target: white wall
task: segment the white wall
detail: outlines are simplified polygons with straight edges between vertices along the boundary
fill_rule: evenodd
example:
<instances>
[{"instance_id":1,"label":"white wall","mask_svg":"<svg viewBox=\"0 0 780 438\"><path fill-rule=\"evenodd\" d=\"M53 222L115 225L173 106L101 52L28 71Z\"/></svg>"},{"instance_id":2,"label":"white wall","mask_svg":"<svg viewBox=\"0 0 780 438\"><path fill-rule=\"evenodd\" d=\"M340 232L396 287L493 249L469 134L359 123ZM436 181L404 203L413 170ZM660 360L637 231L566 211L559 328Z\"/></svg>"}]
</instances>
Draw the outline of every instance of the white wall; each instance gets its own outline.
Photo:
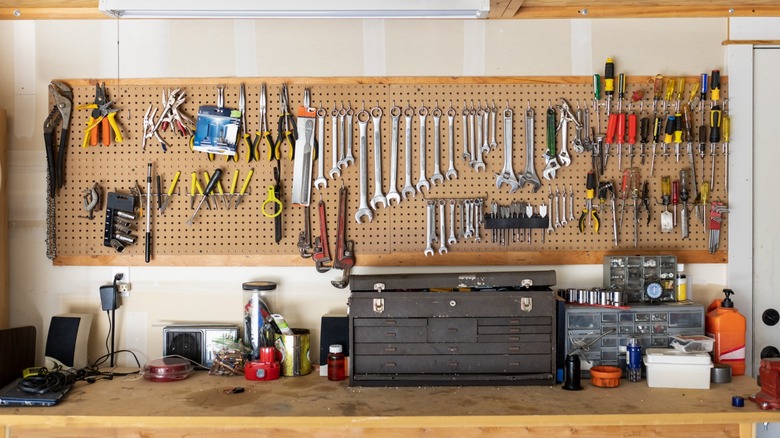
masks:
<instances>
[{"instance_id":1,"label":"white wall","mask_svg":"<svg viewBox=\"0 0 780 438\"><path fill-rule=\"evenodd\" d=\"M605 58L612 56L627 75L696 74L718 68L727 75L723 42L727 33L726 19L648 19L620 20L383 21L379 20L281 21L0 21L0 107L7 109L11 118L10 182L11 324L31 324L39 327L39 355L51 315L74 311L99 312L98 287L112 280L112 267L54 267L45 256L45 164L41 126L48 112L47 85L54 78L333 76L589 75L602 71ZM119 346L137 351L142 362L161 354L161 325L168 321L241 321L242 282L260 279L277 280L276 308L294 326L315 329L314 348L321 314L345 309L348 292L334 289L329 282L341 273L321 275L310 268L141 267L131 268L132 293L119 310ZM726 265L687 265L685 269L693 283L693 299L707 305L727 283ZM556 269L559 287L589 287L601 285L602 265L540 267L496 267L479 269ZM103 354L107 322L98 314L91 342L91 358ZM449 271L463 268L406 268L402 269L358 267L354 273Z\"/></svg>"}]
</instances>

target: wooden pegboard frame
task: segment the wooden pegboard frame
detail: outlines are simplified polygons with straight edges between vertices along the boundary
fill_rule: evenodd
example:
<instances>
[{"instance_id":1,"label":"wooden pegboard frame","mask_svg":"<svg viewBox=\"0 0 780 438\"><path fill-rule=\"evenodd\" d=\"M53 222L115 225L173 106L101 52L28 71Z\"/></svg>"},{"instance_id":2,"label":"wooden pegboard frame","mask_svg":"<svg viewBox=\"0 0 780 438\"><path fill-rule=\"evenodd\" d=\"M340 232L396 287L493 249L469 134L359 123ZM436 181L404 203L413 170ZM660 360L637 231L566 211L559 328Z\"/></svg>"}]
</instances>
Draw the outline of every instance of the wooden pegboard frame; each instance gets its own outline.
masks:
<instances>
[{"instance_id":1,"label":"wooden pegboard frame","mask_svg":"<svg viewBox=\"0 0 780 438\"><path fill-rule=\"evenodd\" d=\"M535 165L540 178L544 165L546 108L564 97L574 108L591 104L592 92L590 77L556 77L504 78L311 78L183 79L106 81L109 97L115 101L126 142L108 147L81 148L83 126L87 124L88 110L74 111L66 169L67 184L57 199L58 256L54 264L77 265L143 264L143 221L139 221L139 242L121 255L102 245L102 209L93 222L83 219L81 192L95 180L107 191L128 192L137 182L145 192L146 163L152 161L166 188L177 169L183 173L175 195L164 215L153 214L153 265L307 265L312 262L300 258L296 245L303 222L303 208L289 204L293 170L291 161L282 160L284 240L278 245L273 242L273 222L259 212L272 178L273 163L265 161L246 163L242 144L238 163L208 160L205 154L189 151L186 139L167 132L162 135L172 146L165 153L153 139L144 152L141 148L143 114L151 103L159 107L161 89L182 88L188 91L184 111L194 117L200 104L215 104L218 84L225 84L225 106L238 108L239 83L246 83L249 130L255 131L259 126L258 97L261 82L268 86L268 116L274 136L279 113L278 94L281 83L289 84L292 111L302 103L304 87L312 88L312 106L329 109L344 104L357 110L378 105L383 109L382 128L383 192L388 192L390 163L390 108L394 105L433 108L437 103L446 112L451 100L458 114L455 118L455 164L459 178L431 188L429 197L446 198L487 197L486 213L492 200L504 205L517 200L537 205L548 202L548 187L573 187L576 218L584 205L584 178L590 166L590 154L572 154L572 166L560 170L554 181L545 181L537 194L527 187L509 195L507 188L495 189L495 175L503 168L503 109L508 105L513 111L513 165L516 173L525 169L524 112L529 104L535 111ZM355 240L359 265L452 265L601 263L602 255L619 252L652 254L674 252L682 262L726 262L728 227L724 225L718 253L707 254L707 234L692 214L689 240L680 240L678 228L671 234L661 233L658 218L662 207L653 205L651 225L640 224L638 249L633 249L633 209L626 210L626 225L621 228L619 248L612 244L611 215L601 213L602 227L598 234L580 234L575 222L558 229L541 243L539 231L535 232L532 243L492 244L489 231L483 231L481 243L459 241L445 256L425 257L425 208L422 194L389 208L379 208L370 224L356 224L353 217L358 205L358 163L343 170L339 181L328 180L328 188L320 193L327 205L330 243L335 242L338 188L342 183L349 189L348 238ZM190 172L212 171L217 167L224 169L223 188L229 189L234 169L239 169L241 182L251 167L256 170L248 193L237 210L202 210L193 228L183 224L191 213L188 196ZM495 102L498 109L497 149L485 155L486 171L476 173L461 159L463 130L460 115L464 100L484 105ZM660 198L660 175L679 177L679 170L688 164L684 153L679 163L657 156L654 178L650 179L650 197ZM93 101L95 80L67 80L74 90L74 107ZM413 185L419 176L419 117L413 117L412 162ZM724 165L719 144L715 187L710 198L726 200L722 179ZM427 177L433 172L433 118L429 115L427 123ZM640 88L650 97L649 77L629 77L627 95ZM325 174L331 168L331 116L325 122ZM401 116L398 191L404 183L404 120ZM372 126L369 122L369 200L374 191ZM442 173L447 167L447 115L441 122ZM614 154L604 176L619 186L619 175ZM320 191L312 190L312 233L318 233L316 205ZM353 156L358 157L357 123L353 128ZM640 173L645 180L649 169L649 156ZM606 130L606 116L601 109L601 131ZM726 81L723 77L722 97L727 97ZM701 180L700 160L696 161L697 177ZM699 78L687 78L688 88ZM642 116L649 115L650 107L646 104ZM697 127L701 114L694 112ZM598 126L591 114L591 127Z\"/></svg>"}]
</instances>

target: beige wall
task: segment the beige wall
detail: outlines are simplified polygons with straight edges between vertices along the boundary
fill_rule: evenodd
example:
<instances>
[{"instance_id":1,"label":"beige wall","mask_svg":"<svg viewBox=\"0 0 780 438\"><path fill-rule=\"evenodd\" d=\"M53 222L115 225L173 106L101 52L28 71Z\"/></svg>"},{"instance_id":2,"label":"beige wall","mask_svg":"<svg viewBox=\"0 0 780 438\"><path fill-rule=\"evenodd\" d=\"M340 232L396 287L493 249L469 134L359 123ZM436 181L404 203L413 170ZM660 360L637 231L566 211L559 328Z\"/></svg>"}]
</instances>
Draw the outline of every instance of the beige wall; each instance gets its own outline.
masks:
<instances>
[{"instance_id":1,"label":"beige wall","mask_svg":"<svg viewBox=\"0 0 780 438\"><path fill-rule=\"evenodd\" d=\"M112 280L112 267L53 267L45 255L45 162L41 126L48 112L47 85L53 78L206 77L429 75L589 75L602 71L605 57L615 57L619 70L629 75L696 74L718 68L727 74L722 43L728 33L726 19L647 20L417 21L346 20L316 21L0 21L0 107L8 110L10 137L9 165L11 325L33 324L39 328L39 353L42 349L51 315L77 311L96 313L90 351L92 359L103 354L107 323L99 308L98 287ZM311 268L195 268L141 267L130 268L131 293L118 312L118 346L136 351L142 362L161 354L161 325L175 321L239 322L241 317L241 282L262 279L277 281L276 308L294 326L318 329L321 314L345 309L349 291L335 290L329 283L341 273L319 274ZM727 282L726 265L694 265L685 267L694 283L694 299L707 304ZM559 287L589 287L601 285L601 265L533 267L556 269ZM463 268L424 268L388 269L357 267L355 273L447 271ZM527 269L523 267L496 267L484 269Z\"/></svg>"}]
</instances>

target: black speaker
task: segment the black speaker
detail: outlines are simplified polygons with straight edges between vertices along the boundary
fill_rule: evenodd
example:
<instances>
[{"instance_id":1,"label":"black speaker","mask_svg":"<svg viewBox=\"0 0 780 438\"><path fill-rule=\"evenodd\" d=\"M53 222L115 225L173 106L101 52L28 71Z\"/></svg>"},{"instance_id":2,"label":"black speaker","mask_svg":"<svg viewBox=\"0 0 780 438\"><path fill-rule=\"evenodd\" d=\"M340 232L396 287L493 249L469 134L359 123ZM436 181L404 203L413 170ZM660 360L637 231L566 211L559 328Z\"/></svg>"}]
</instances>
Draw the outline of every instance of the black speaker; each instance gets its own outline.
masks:
<instances>
[{"instance_id":1,"label":"black speaker","mask_svg":"<svg viewBox=\"0 0 780 438\"><path fill-rule=\"evenodd\" d=\"M81 369L87 366L87 351L89 334L93 316L89 314L64 314L52 317L49 328L45 350L46 362L46 367L51 368L56 365L60 365L69 368Z\"/></svg>"},{"instance_id":2,"label":"black speaker","mask_svg":"<svg viewBox=\"0 0 780 438\"><path fill-rule=\"evenodd\" d=\"M327 358L329 346L334 344L338 344L342 345L344 354L349 357L349 320L347 315L343 314L326 314L322 316L321 323L320 354L320 365L324 368L327 362Z\"/></svg>"}]
</instances>

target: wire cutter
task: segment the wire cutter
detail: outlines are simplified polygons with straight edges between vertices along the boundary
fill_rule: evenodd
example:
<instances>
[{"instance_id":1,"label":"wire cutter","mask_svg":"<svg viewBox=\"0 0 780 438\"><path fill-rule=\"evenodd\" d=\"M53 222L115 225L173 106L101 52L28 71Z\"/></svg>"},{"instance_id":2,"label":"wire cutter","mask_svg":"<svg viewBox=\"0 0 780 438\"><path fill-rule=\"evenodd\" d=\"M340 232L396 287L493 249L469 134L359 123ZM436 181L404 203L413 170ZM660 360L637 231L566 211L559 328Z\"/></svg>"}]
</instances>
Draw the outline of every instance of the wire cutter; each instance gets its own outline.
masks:
<instances>
[{"instance_id":1,"label":"wire cutter","mask_svg":"<svg viewBox=\"0 0 780 438\"><path fill-rule=\"evenodd\" d=\"M86 148L88 144L95 147L99 141L105 146L110 145L111 140L110 135L112 129L115 135L114 142L121 143L123 139L115 118L117 110L110 107L114 102L108 100L105 82L102 85L96 84L94 103L80 106L76 109L92 109L91 114L84 132L84 139L82 147Z\"/></svg>"},{"instance_id":2,"label":"wire cutter","mask_svg":"<svg viewBox=\"0 0 780 438\"><path fill-rule=\"evenodd\" d=\"M284 142L287 142L289 146L288 153L288 159L292 160L294 156L294 145L298 138L296 126L296 122L289 110L289 102L287 85L283 83L280 95L280 107L281 115L278 122L278 134L274 151L274 158L278 161L281 157L281 147Z\"/></svg>"},{"instance_id":3,"label":"wire cutter","mask_svg":"<svg viewBox=\"0 0 780 438\"><path fill-rule=\"evenodd\" d=\"M49 115L45 120L43 128L48 168L49 190L49 197L54 198L56 189L64 186L64 164L67 147L69 132L69 126L71 118L73 93L71 88L62 82L56 81L52 81L49 86L49 91L54 99L54 105ZM59 147L56 152L54 148L54 129L61 119L61 129ZM55 167L55 152L57 156Z\"/></svg>"},{"instance_id":4,"label":"wire cutter","mask_svg":"<svg viewBox=\"0 0 780 438\"><path fill-rule=\"evenodd\" d=\"M253 140L247 126L246 102L245 93L245 87L243 83L240 86L239 109L241 113L241 128L243 135L243 140L247 148L246 162L259 161L259 151L258 147L261 136L258 132ZM234 161L238 161L238 152L234 157Z\"/></svg>"},{"instance_id":5,"label":"wire cutter","mask_svg":"<svg viewBox=\"0 0 780 438\"><path fill-rule=\"evenodd\" d=\"M267 160L270 161L274 158L274 140L269 129L267 117L267 96L265 83L262 83L259 102L260 118L260 132L256 133L261 136L268 149L267 156ZM259 146L257 148L254 155L255 160L259 160L260 156ZM278 154L275 158L279 160Z\"/></svg>"}]
</instances>

